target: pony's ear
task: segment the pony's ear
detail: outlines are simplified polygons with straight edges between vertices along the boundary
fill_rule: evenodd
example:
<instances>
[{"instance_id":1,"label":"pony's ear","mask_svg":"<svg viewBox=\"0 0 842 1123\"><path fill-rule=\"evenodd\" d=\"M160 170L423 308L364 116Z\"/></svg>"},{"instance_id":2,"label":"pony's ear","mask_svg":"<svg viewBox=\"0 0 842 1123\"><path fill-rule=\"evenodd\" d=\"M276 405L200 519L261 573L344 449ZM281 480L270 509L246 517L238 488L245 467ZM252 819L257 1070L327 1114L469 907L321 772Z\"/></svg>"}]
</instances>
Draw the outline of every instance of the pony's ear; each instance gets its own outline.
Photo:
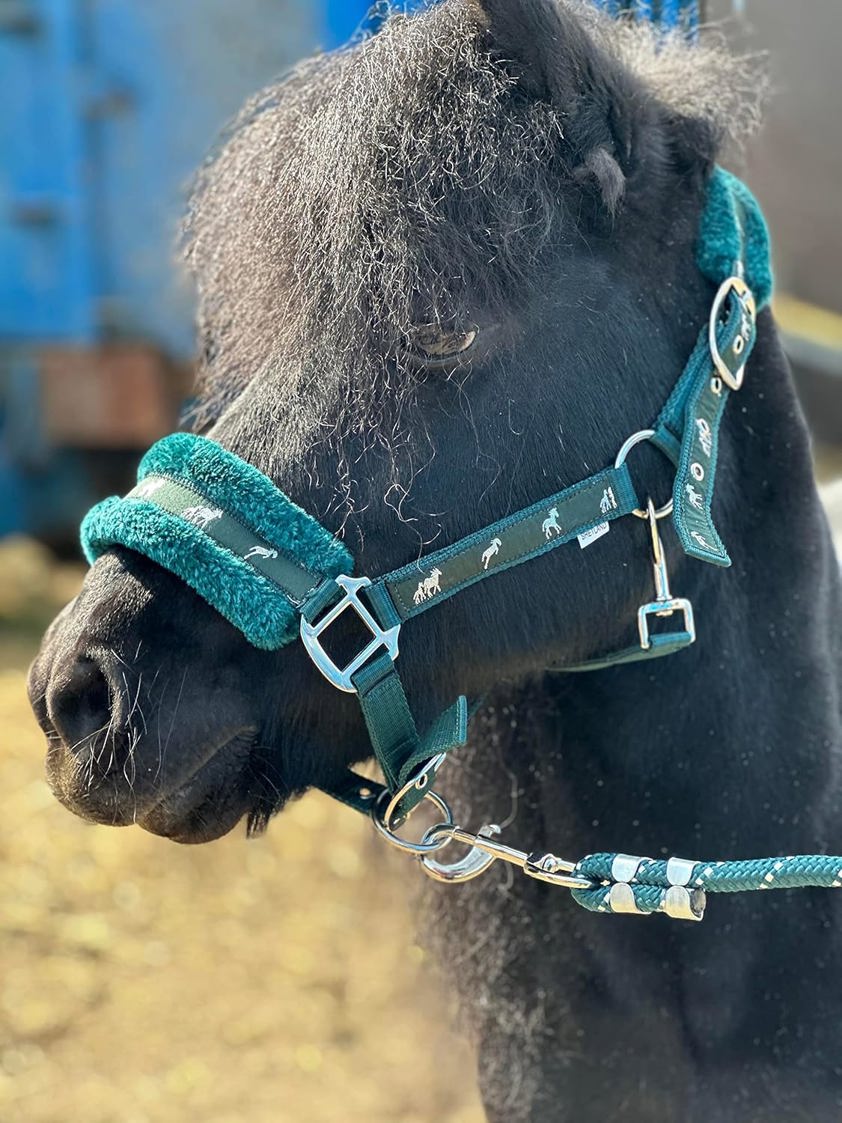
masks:
<instances>
[{"instance_id":1,"label":"pony's ear","mask_svg":"<svg viewBox=\"0 0 842 1123\"><path fill-rule=\"evenodd\" d=\"M707 178L716 160L718 154L725 140L722 129L709 119L689 116L669 111L665 111L665 137L677 168L683 174L696 173L702 180Z\"/></svg>"},{"instance_id":2,"label":"pony's ear","mask_svg":"<svg viewBox=\"0 0 842 1123\"><path fill-rule=\"evenodd\" d=\"M472 0L486 26L491 53L508 67L527 96L552 103L561 117L563 137L576 178L583 182L590 179L596 181L606 205L613 212L623 193L626 173L632 154L631 78L588 33L580 17L563 2L555 0Z\"/></svg>"}]
</instances>

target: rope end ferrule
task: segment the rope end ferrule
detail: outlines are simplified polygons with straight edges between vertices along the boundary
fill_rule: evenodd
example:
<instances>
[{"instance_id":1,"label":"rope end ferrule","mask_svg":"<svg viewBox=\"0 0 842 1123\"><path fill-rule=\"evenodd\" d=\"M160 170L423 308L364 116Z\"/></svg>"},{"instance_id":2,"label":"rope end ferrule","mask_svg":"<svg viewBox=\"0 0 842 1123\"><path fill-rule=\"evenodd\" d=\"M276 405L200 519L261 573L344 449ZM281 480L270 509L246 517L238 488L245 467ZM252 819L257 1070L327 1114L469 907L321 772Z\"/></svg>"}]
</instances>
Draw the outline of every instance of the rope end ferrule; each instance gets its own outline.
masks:
<instances>
[{"instance_id":1,"label":"rope end ferrule","mask_svg":"<svg viewBox=\"0 0 842 1123\"><path fill-rule=\"evenodd\" d=\"M660 901L656 907L642 907L638 900L637 891L643 888L628 882L616 882L611 885L606 898L606 903L612 914L649 915L654 912L661 912L673 919L678 919L698 922L703 919L706 900L705 891L698 889L689 889L684 886L673 885L661 891Z\"/></svg>"},{"instance_id":2,"label":"rope end ferrule","mask_svg":"<svg viewBox=\"0 0 842 1123\"><path fill-rule=\"evenodd\" d=\"M612 883L607 898L607 903L611 912L615 914L625 914L646 915L638 906L632 885L625 881Z\"/></svg>"},{"instance_id":3,"label":"rope end ferrule","mask_svg":"<svg viewBox=\"0 0 842 1123\"><path fill-rule=\"evenodd\" d=\"M690 889L682 885L672 885L665 892L662 905L662 909L665 914L674 919L680 919L698 922L703 919L706 903L706 895L703 889Z\"/></svg>"},{"instance_id":4,"label":"rope end ferrule","mask_svg":"<svg viewBox=\"0 0 842 1123\"><path fill-rule=\"evenodd\" d=\"M697 922L703 919L707 896L694 876L699 865L696 861L672 857L667 861L619 853L589 855L576 866L578 876L593 879L600 887L594 891L573 894L578 903L593 911L639 915L663 914L672 918Z\"/></svg>"}]
</instances>

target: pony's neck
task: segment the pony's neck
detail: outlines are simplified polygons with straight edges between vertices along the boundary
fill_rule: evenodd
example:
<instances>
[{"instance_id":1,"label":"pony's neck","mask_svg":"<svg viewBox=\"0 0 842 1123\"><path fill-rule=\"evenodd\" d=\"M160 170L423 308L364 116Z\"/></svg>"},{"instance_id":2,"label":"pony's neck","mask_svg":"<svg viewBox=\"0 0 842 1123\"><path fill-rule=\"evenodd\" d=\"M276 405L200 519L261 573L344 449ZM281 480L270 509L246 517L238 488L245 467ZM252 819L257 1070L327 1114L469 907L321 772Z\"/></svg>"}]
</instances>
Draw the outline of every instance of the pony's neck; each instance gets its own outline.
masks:
<instances>
[{"instance_id":1,"label":"pony's neck","mask_svg":"<svg viewBox=\"0 0 842 1123\"><path fill-rule=\"evenodd\" d=\"M504 754L524 793L523 802L539 813L541 844L570 848L569 856L596 850L679 854L714 858L842 846L842 824L833 812L840 790L842 630L839 567L813 480L808 437L769 316L765 317L745 388L729 402L714 511L734 563L729 571L684 560L674 574L674 593L692 598L700 636L694 648L664 659L586 675L547 675L538 689L543 705L533 696L509 699L539 714L529 718L529 734L499 732L512 751Z\"/></svg>"}]
</instances>

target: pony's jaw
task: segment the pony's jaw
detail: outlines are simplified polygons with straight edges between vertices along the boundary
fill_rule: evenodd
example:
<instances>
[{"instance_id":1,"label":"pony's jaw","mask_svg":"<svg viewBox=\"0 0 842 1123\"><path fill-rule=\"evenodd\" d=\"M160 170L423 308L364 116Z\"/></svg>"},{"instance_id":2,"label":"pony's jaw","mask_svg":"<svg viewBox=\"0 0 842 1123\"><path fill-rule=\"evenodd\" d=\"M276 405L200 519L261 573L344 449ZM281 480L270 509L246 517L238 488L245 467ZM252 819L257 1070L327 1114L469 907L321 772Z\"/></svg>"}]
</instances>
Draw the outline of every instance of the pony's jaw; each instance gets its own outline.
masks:
<instances>
[{"instance_id":1,"label":"pony's jaw","mask_svg":"<svg viewBox=\"0 0 842 1123\"><path fill-rule=\"evenodd\" d=\"M228 833L252 809L248 778L250 740L246 734L236 736L219 747L210 749L205 760L183 782L149 788L138 794L132 781L127 780L128 769L118 767L97 776L80 757L86 746L76 746L72 749L58 741L58 735L47 727L45 731L51 742L46 764L47 780L55 796L66 808L85 820L109 826L137 825L154 834L182 843L200 843L214 840ZM95 757L103 749L93 744L86 751Z\"/></svg>"},{"instance_id":2,"label":"pony's jaw","mask_svg":"<svg viewBox=\"0 0 842 1123\"><path fill-rule=\"evenodd\" d=\"M214 840L229 832L251 810L247 779L250 744L247 737L239 736L223 745L180 786L164 795L138 819L138 824L149 832L183 843L200 843Z\"/></svg>"}]
</instances>

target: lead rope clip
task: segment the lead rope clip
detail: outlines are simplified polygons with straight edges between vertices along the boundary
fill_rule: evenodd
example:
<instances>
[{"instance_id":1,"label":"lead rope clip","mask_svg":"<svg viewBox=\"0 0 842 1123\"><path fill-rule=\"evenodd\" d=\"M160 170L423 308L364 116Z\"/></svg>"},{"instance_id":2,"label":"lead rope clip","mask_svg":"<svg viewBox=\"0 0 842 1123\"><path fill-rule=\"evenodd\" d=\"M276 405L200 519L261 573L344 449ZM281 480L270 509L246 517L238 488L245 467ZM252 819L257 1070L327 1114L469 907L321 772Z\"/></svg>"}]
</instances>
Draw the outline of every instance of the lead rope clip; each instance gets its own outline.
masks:
<instances>
[{"instance_id":1,"label":"lead rope clip","mask_svg":"<svg viewBox=\"0 0 842 1123\"><path fill-rule=\"evenodd\" d=\"M684 630L691 644L695 639L695 628L692 605L686 598L673 597L670 586L666 560L657 524L659 516L650 497L647 502L646 516L650 528L655 589L655 600L641 605L638 611L638 624L641 648L648 651L652 645L648 618L653 615L663 618L672 616L676 612L682 613L684 620Z\"/></svg>"}]
</instances>

